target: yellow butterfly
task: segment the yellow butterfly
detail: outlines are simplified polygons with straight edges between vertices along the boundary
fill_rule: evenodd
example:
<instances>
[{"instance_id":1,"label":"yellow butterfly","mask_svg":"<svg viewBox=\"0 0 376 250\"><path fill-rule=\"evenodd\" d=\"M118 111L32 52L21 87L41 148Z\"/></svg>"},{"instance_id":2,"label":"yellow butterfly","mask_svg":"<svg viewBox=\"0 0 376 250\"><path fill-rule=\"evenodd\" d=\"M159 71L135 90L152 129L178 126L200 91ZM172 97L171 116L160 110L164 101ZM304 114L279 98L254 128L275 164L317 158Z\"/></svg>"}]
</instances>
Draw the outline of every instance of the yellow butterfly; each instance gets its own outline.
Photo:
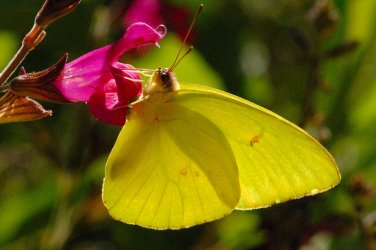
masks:
<instances>
[{"instance_id":1,"label":"yellow butterfly","mask_svg":"<svg viewBox=\"0 0 376 250\"><path fill-rule=\"evenodd\" d=\"M156 70L145 88L143 97L132 105L127 124L123 128L109 157L106 166L103 190L103 200L111 216L123 222L155 229L180 229L222 218L235 209L244 210L259 208L309 195L313 195L330 189L340 181L339 170L333 158L323 146L302 129L276 114L244 99L216 89L187 83L179 84L171 70L165 68Z\"/></svg>"}]
</instances>

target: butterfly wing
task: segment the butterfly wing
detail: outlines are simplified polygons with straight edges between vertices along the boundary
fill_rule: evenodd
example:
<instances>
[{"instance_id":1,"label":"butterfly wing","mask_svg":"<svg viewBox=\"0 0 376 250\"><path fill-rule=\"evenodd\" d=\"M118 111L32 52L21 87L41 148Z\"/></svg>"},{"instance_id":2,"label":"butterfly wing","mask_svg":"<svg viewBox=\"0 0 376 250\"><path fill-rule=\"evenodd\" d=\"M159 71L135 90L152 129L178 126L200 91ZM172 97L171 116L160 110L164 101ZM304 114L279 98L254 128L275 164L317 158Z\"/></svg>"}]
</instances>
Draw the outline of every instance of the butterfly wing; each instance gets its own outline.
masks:
<instances>
[{"instance_id":1,"label":"butterfly wing","mask_svg":"<svg viewBox=\"0 0 376 250\"><path fill-rule=\"evenodd\" d=\"M237 170L235 157L225 136L212 122L200 114L174 102L162 103L148 100L140 103L133 108L128 122L121 132L109 157L106 168L103 190L103 200L112 217L124 222L157 229L177 229L191 226L220 218L231 212L239 201L240 193L239 177Z\"/></svg>"},{"instance_id":2,"label":"butterfly wing","mask_svg":"<svg viewBox=\"0 0 376 250\"><path fill-rule=\"evenodd\" d=\"M176 102L185 107L202 115L212 122L226 136L236 159L240 178L241 198L236 208L242 210L268 206L272 204L308 195L312 195L329 189L339 182L340 176L336 163L324 147L303 130L281 117L255 104L225 92L202 86L191 84L181 84L181 89L175 99Z\"/></svg>"}]
</instances>

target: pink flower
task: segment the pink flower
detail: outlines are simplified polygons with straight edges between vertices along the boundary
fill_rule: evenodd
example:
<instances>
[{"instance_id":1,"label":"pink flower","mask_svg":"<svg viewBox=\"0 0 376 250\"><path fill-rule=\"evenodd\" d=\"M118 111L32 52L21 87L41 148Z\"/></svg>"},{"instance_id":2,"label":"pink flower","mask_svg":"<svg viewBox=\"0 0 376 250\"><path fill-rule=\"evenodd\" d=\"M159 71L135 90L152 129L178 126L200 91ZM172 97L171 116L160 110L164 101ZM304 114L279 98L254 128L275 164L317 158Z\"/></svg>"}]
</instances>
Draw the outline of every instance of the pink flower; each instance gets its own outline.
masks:
<instances>
[{"instance_id":1,"label":"pink flower","mask_svg":"<svg viewBox=\"0 0 376 250\"><path fill-rule=\"evenodd\" d=\"M118 62L120 56L125 52L143 45L152 44L158 45L157 42L164 36L166 31L163 25L159 26L155 29L144 23L136 23L130 26L122 38L115 43L90 52L65 65L64 69L54 84L69 101L76 102L84 102L88 104L90 112L98 119L104 122L115 125L124 125L126 119L127 105L133 100L140 96L142 92L142 88L139 75L128 70L133 68L131 65Z\"/></svg>"},{"instance_id":2,"label":"pink flower","mask_svg":"<svg viewBox=\"0 0 376 250\"><path fill-rule=\"evenodd\" d=\"M123 16L123 25L126 27L131 24L137 22L144 22L152 26L155 26L161 23L164 23L172 28L176 34L178 34L183 40L192 19L191 14L189 8L179 5L174 5L168 1L152 0L133 0L129 6L126 10ZM190 37L190 41L195 40L195 31Z\"/></svg>"},{"instance_id":3,"label":"pink flower","mask_svg":"<svg viewBox=\"0 0 376 250\"><path fill-rule=\"evenodd\" d=\"M162 22L162 18L160 14L160 9L161 9L159 0L136 0L131 3L126 12L124 16L123 23L127 26L135 22L144 22L152 26L158 25Z\"/></svg>"}]
</instances>

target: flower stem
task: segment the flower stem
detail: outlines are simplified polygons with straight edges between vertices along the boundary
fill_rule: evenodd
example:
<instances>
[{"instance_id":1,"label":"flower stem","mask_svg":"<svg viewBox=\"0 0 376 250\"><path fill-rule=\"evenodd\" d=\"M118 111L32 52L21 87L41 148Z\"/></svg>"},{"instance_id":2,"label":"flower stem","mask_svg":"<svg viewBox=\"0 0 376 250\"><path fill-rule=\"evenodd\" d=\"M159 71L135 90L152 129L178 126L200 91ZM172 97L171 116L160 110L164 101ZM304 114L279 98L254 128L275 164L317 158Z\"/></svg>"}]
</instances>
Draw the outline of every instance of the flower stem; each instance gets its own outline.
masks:
<instances>
[{"instance_id":1,"label":"flower stem","mask_svg":"<svg viewBox=\"0 0 376 250\"><path fill-rule=\"evenodd\" d=\"M9 84L5 85L6 84L0 86L0 92L4 92L9 90Z\"/></svg>"},{"instance_id":2,"label":"flower stem","mask_svg":"<svg viewBox=\"0 0 376 250\"><path fill-rule=\"evenodd\" d=\"M0 86L4 84L14 72L23 61L29 52L41 42L45 34L43 28L38 25L34 25L28 34L23 39L21 47L0 75Z\"/></svg>"}]
</instances>

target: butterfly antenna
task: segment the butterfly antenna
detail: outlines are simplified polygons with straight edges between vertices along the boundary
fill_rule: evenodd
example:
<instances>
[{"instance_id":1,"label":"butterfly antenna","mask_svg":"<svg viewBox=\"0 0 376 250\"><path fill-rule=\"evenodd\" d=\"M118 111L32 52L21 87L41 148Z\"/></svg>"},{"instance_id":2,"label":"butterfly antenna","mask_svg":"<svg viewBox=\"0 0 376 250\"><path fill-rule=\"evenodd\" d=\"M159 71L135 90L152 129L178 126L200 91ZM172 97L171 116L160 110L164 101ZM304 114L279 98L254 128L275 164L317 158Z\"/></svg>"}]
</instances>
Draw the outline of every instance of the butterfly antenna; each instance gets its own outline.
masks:
<instances>
[{"instance_id":1,"label":"butterfly antenna","mask_svg":"<svg viewBox=\"0 0 376 250\"><path fill-rule=\"evenodd\" d=\"M182 60L182 59L192 51L194 47L192 46L190 46L186 52L180 57L180 59L175 62L173 66L169 69L169 71L173 71L176 67Z\"/></svg>"},{"instance_id":2,"label":"butterfly antenna","mask_svg":"<svg viewBox=\"0 0 376 250\"><path fill-rule=\"evenodd\" d=\"M170 66L170 71L172 71L181 60L184 57L194 48L188 50L183 56L183 57L178 60L178 59L183 48L187 40L198 17L203 9L204 5L202 4L201 3L197 11L189 28L183 40L177 55L171 67Z\"/></svg>"}]
</instances>

